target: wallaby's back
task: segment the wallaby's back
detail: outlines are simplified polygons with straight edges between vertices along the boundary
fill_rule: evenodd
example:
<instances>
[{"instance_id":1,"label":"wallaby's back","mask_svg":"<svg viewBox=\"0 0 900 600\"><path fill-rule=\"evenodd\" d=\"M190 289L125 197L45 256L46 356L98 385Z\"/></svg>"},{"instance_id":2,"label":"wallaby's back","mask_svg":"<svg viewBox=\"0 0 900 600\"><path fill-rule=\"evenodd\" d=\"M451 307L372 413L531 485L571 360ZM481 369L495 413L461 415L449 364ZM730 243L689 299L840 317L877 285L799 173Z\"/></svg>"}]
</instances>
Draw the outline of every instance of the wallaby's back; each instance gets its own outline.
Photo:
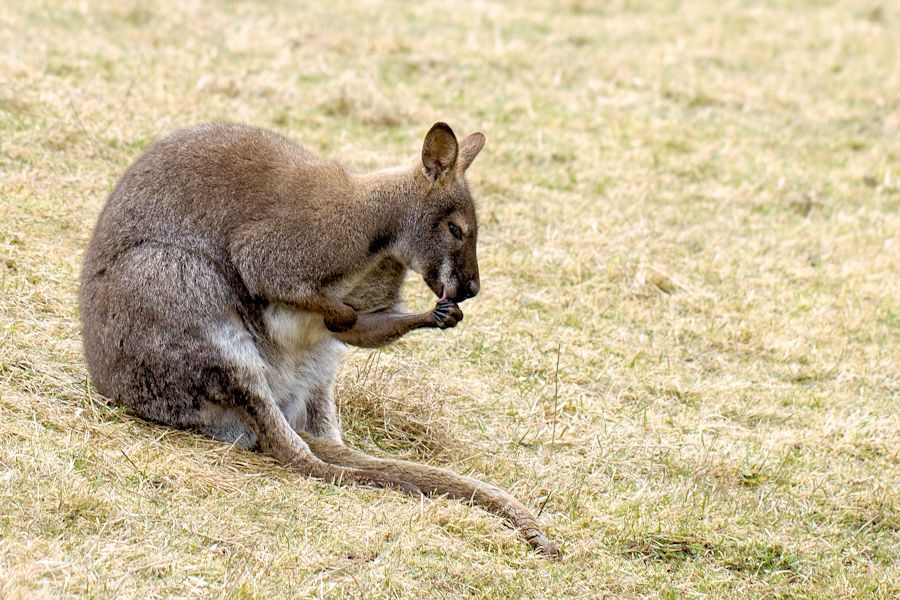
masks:
<instances>
[{"instance_id":1,"label":"wallaby's back","mask_svg":"<svg viewBox=\"0 0 900 600\"><path fill-rule=\"evenodd\" d=\"M90 279L98 270L109 268L121 252L152 239L204 250L213 254L222 254L228 235L238 224L263 212L274 203L285 200L280 197L306 171L310 180L326 172L332 182L340 180L341 166L318 158L288 139L274 132L236 124L207 124L179 131L153 145L127 170L110 196L99 218L86 258L84 277ZM302 202L302 197L291 200Z\"/></svg>"}]
</instances>

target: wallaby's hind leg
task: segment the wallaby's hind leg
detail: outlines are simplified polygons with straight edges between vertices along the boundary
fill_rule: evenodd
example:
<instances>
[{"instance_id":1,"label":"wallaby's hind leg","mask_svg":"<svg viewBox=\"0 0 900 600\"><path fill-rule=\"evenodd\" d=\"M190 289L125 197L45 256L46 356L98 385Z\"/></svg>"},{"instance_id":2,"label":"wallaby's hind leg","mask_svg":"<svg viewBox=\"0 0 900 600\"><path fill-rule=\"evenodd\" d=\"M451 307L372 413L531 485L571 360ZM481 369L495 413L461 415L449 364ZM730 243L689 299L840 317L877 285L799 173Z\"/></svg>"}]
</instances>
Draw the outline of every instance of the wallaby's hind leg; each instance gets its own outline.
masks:
<instances>
[{"instance_id":1,"label":"wallaby's hind leg","mask_svg":"<svg viewBox=\"0 0 900 600\"><path fill-rule=\"evenodd\" d=\"M318 438L325 438L340 444L342 439L340 425L333 394L334 382L333 377L329 380L325 380L314 388L305 399L305 417L301 427L296 423L290 423L295 431L303 431Z\"/></svg>"},{"instance_id":2,"label":"wallaby's hind leg","mask_svg":"<svg viewBox=\"0 0 900 600\"><path fill-rule=\"evenodd\" d=\"M209 334L209 340L218 351L218 359L222 366L214 371L221 377L215 390L208 390L211 402L223 408L230 418L236 416L245 425L249 440L255 440L261 450L273 456L281 463L305 475L339 484L346 483L397 488L411 494L419 493L418 488L396 477L377 471L329 464L316 457L291 426L269 382L272 366L264 358L252 337L239 320L232 316L215 324ZM203 431L214 433L225 421L222 414L207 410L204 414L213 417L209 424L197 423ZM323 424L329 421L328 405L315 412L314 424Z\"/></svg>"},{"instance_id":3,"label":"wallaby's hind leg","mask_svg":"<svg viewBox=\"0 0 900 600\"><path fill-rule=\"evenodd\" d=\"M248 427L255 435L261 450L275 457L280 463L305 475L338 484L350 483L383 488L396 488L410 494L417 494L421 492L416 486L405 481L400 477L372 469L341 466L324 462L313 454L307 444L291 427L281 411L274 402L251 392L234 392L240 396L236 408Z\"/></svg>"},{"instance_id":4,"label":"wallaby's hind leg","mask_svg":"<svg viewBox=\"0 0 900 600\"><path fill-rule=\"evenodd\" d=\"M445 495L470 502L504 518L512 524L535 550L550 557L560 557L560 551L557 545L548 539L529 510L510 494L501 489L472 478L460 475L448 470L407 461L374 457L331 440L319 438L301 431L300 435L314 454L323 461L347 467L376 471L388 476L412 483L425 494Z\"/></svg>"}]
</instances>

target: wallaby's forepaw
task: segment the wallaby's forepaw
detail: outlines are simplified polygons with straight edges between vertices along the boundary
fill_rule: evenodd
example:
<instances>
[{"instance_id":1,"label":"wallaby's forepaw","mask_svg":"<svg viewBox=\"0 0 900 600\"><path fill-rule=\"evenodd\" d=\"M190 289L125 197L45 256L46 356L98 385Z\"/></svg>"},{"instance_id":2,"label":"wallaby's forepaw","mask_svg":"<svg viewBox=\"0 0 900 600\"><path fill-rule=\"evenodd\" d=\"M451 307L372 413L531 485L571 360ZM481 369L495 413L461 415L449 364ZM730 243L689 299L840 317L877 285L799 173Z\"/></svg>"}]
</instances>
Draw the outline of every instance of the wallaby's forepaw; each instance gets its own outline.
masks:
<instances>
[{"instance_id":1,"label":"wallaby's forepaw","mask_svg":"<svg viewBox=\"0 0 900 600\"><path fill-rule=\"evenodd\" d=\"M457 304L451 300L443 299L438 302L432 314L437 328L444 329L453 327L463 319L463 313Z\"/></svg>"},{"instance_id":2,"label":"wallaby's forepaw","mask_svg":"<svg viewBox=\"0 0 900 600\"><path fill-rule=\"evenodd\" d=\"M356 324L357 318L357 312L350 307L345 305L344 308L347 310L336 310L326 315L324 320L325 328L332 332L338 333L350 330Z\"/></svg>"},{"instance_id":3,"label":"wallaby's forepaw","mask_svg":"<svg viewBox=\"0 0 900 600\"><path fill-rule=\"evenodd\" d=\"M557 559L561 557L561 551L558 545L548 539L540 530L534 529L529 529L523 532L526 539L530 546L540 554L549 558Z\"/></svg>"}]
</instances>

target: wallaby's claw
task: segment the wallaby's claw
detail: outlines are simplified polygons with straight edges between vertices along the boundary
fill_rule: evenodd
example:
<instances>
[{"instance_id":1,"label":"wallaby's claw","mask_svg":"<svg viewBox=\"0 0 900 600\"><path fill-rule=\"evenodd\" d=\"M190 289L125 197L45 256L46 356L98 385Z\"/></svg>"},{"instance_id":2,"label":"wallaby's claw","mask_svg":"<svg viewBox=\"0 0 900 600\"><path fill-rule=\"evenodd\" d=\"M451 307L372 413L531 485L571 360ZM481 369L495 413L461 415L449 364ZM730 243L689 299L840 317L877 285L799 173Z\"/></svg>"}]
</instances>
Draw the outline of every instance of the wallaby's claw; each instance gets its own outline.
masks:
<instances>
[{"instance_id":1,"label":"wallaby's claw","mask_svg":"<svg viewBox=\"0 0 900 600\"><path fill-rule=\"evenodd\" d=\"M438 328L443 329L454 327L457 323L463 319L463 313L457 304L450 300L445 299L438 302L433 312L434 319Z\"/></svg>"},{"instance_id":2,"label":"wallaby's claw","mask_svg":"<svg viewBox=\"0 0 900 600\"><path fill-rule=\"evenodd\" d=\"M534 529L529 529L524 532L526 539L530 546L540 554L549 558L557 559L561 557L561 551L558 545L548 539L540 530Z\"/></svg>"}]
</instances>

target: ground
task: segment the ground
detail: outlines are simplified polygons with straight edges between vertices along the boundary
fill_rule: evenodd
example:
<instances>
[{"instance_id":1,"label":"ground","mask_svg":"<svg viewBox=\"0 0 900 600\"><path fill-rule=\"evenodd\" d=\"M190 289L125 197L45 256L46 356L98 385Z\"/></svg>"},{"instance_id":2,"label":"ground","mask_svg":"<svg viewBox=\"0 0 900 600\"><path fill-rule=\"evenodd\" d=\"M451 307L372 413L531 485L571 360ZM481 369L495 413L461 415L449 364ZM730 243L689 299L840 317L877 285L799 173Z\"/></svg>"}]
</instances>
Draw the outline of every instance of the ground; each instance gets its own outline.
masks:
<instances>
[{"instance_id":1,"label":"ground","mask_svg":"<svg viewBox=\"0 0 900 600\"><path fill-rule=\"evenodd\" d=\"M900 8L888 2L425 2L125 2L8 2L0 13L0 595L116 597L691 597L896 597L900 592L900 62ZM215 119L243 121L281 131L312 149L362 169L396 165L415 156L431 123L445 119L462 135L480 129L489 141L469 174L480 212L481 295L463 306L467 317L455 330L418 332L382 352L351 351L337 389L348 442L372 451L448 466L504 486L533 508L565 553L560 562L539 558L496 518L455 501L413 499L394 492L337 487L297 477L263 456L136 420L91 391L81 353L76 296L81 259L100 206L125 167L152 141L179 127ZM408 304L423 309L432 303L421 281L409 280Z\"/></svg>"}]
</instances>

